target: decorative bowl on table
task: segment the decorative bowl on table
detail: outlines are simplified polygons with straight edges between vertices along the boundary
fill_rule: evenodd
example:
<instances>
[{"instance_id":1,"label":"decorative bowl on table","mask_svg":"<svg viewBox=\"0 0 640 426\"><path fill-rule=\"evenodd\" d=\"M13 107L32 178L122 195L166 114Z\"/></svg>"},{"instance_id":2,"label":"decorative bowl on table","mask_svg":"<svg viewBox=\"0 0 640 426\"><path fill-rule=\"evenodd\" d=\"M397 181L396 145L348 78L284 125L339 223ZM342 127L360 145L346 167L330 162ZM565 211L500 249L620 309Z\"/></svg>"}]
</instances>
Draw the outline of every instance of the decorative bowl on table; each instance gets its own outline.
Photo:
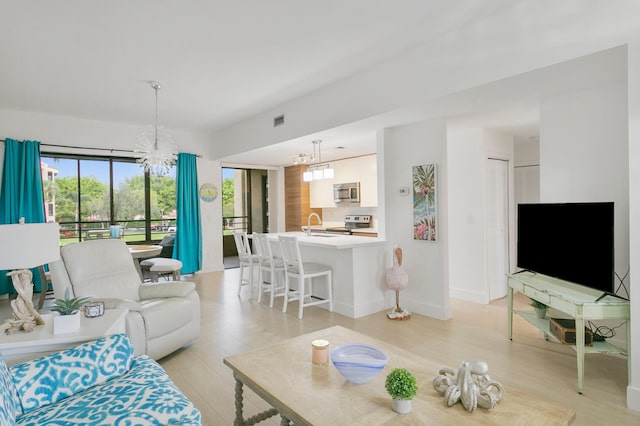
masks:
<instances>
[{"instance_id":1,"label":"decorative bowl on table","mask_svg":"<svg viewBox=\"0 0 640 426\"><path fill-rule=\"evenodd\" d=\"M347 344L338 347L331 351L330 358L333 364L343 377L353 384L363 384L368 382L381 372L387 363L388 359L387 355L380 350L370 345L364 344Z\"/></svg>"}]
</instances>

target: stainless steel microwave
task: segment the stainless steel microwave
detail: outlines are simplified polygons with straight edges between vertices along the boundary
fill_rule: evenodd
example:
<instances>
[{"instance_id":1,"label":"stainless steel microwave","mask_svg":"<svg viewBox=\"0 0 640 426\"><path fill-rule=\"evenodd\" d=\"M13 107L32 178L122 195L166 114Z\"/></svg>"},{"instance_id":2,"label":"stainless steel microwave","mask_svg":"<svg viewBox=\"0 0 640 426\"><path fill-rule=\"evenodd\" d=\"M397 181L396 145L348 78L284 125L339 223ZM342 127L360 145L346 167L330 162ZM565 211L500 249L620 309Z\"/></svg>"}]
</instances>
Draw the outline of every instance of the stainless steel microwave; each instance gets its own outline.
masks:
<instances>
[{"instance_id":1,"label":"stainless steel microwave","mask_svg":"<svg viewBox=\"0 0 640 426\"><path fill-rule=\"evenodd\" d=\"M333 184L334 203L360 203L360 182L353 182L349 183Z\"/></svg>"}]
</instances>

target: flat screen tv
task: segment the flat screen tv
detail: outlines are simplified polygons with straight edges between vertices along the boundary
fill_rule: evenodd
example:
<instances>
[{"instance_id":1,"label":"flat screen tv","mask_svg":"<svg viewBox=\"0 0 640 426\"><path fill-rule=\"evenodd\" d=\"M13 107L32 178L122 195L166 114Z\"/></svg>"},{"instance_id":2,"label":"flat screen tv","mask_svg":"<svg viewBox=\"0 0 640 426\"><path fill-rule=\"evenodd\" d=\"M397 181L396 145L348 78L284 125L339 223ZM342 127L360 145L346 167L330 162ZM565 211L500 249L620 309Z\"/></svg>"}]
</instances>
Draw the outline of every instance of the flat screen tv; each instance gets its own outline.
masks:
<instances>
[{"instance_id":1,"label":"flat screen tv","mask_svg":"<svg viewBox=\"0 0 640 426\"><path fill-rule=\"evenodd\" d=\"M589 287L605 292L614 293L614 202L595 202L593 203L554 203L518 204L517 267Z\"/></svg>"}]
</instances>

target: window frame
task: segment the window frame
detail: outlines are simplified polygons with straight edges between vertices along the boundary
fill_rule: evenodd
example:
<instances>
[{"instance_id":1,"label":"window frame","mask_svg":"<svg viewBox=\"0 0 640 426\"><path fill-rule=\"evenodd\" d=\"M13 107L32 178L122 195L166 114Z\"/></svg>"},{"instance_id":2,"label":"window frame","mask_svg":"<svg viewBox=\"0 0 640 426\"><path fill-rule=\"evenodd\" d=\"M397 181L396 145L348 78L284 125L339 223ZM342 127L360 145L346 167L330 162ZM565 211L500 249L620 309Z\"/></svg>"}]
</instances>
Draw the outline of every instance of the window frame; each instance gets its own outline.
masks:
<instances>
[{"instance_id":1,"label":"window frame","mask_svg":"<svg viewBox=\"0 0 640 426\"><path fill-rule=\"evenodd\" d=\"M41 159L46 158L72 160L76 160L77 195L78 211L81 211L82 207L80 165L80 161L85 160L104 161L108 163L109 175L109 214L110 220L94 221L81 220L78 216L76 221L57 222L61 225L71 225L76 229L78 236L78 241L88 240L86 231L91 230L87 225L94 224L102 224L107 226L112 225L120 225L124 222L130 222L133 220L114 220L115 205L114 170L114 162L127 163L137 163L136 159L130 157L110 155L99 155L77 154L41 151L40 155ZM142 244L157 243L161 239L152 239L152 233L153 230L152 223L156 222L167 223L167 228L175 225L175 219L155 218L151 218L151 177L149 171L144 170L144 209L145 213L144 226L144 240L140 240L129 242L127 244ZM56 168L53 163L51 167Z\"/></svg>"}]
</instances>

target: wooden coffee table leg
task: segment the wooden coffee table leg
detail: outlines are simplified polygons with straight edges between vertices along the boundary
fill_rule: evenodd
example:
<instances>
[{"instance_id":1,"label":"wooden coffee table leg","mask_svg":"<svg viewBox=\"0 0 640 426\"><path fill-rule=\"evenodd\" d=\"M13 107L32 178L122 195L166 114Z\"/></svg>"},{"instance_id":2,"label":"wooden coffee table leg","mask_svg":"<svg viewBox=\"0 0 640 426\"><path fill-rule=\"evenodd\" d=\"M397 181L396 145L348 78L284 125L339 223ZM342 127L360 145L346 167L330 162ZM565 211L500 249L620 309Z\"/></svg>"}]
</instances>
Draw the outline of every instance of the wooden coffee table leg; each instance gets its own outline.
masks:
<instances>
[{"instance_id":1,"label":"wooden coffee table leg","mask_svg":"<svg viewBox=\"0 0 640 426\"><path fill-rule=\"evenodd\" d=\"M240 426L244 425L243 408L243 383L236 378L235 391L235 399L236 417L234 423L235 426Z\"/></svg>"},{"instance_id":2,"label":"wooden coffee table leg","mask_svg":"<svg viewBox=\"0 0 640 426\"><path fill-rule=\"evenodd\" d=\"M278 414L278 411L274 408L272 408L249 418L245 421L243 414L243 382L236 377L235 394L235 400L236 416L234 422L234 426L254 425L255 424L265 420ZM290 421L284 417L282 417L281 425L289 425Z\"/></svg>"}]
</instances>

